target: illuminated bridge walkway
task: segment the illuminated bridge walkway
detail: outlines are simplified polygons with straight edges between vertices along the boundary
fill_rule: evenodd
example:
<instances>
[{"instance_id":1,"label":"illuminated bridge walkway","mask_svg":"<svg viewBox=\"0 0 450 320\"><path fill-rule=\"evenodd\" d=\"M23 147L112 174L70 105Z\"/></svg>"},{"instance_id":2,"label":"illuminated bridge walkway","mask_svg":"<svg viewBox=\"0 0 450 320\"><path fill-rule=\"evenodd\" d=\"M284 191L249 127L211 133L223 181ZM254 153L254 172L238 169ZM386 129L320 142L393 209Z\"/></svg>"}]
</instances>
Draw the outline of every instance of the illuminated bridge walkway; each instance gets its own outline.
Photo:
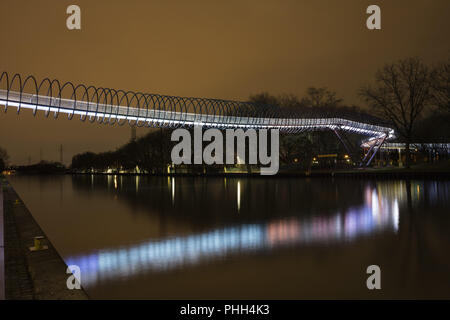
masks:
<instances>
[{"instance_id":1,"label":"illuminated bridge walkway","mask_svg":"<svg viewBox=\"0 0 450 320\"><path fill-rule=\"evenodd\" d=\"M82 121L87 121L121 125L127 122L131 125L153 127L165 127L174 128L200 125L207 128L278 129L283 132L292 133L317 130L333 130L345 145L343 132L351 132L360 134L368 137L376 151L385 140L395 138L395 131L391 128L371 123L362 119L350 119L340 116L334 112L325 112L319 108L309 108L305 110L286 109L253 102L242 102L226 100L170 96L127 91L81 85L75 85L70 82L62 83L57 80L51 80L47 78L39 82L32 76L22 78L18 73L11 77L5 72L0 77L0 105L5 106L5 111L10 107L15 107L19 113L21 109L31 109L34 115L39 111L43 111L46 116L52 113L56 117L61 113L67 114L70 120L75 115L79 116Z\"/></svg>"}]
</instances>

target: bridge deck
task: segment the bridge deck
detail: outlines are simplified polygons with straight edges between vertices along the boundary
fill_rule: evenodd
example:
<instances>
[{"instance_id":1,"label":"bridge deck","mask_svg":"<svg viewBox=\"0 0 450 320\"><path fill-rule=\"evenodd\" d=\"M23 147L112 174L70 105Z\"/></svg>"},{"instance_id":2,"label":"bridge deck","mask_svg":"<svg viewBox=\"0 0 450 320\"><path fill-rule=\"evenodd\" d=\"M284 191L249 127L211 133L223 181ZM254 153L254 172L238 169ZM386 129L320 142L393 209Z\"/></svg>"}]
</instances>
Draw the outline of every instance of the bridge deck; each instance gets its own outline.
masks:
<instances>
[{"instance_id":1,"label":"bridge deck","mask_svg":"<svg viewBox=\"0 0 450 320\"><path fill-rule=\"evenodd\" d=\"M134 107L64 99L26 93L22 93L12 91L0 90L0 105L29 109L35 111L44 111L47 115L51 112L56 114L64 113L70 116L77 115L84 119L107 121L111 123L123 120L133 122L151 127L190 127L197 125L214 128L271 129L278 129L282 131L292 131L296 132L313 130L336 129L353 132L375 138L387 135L390 138L394 137L394 129L336 117L330 118L276 118L241 116L232 116L224 114L211 114L184 112Z\"/></svg>"}]
</instances>

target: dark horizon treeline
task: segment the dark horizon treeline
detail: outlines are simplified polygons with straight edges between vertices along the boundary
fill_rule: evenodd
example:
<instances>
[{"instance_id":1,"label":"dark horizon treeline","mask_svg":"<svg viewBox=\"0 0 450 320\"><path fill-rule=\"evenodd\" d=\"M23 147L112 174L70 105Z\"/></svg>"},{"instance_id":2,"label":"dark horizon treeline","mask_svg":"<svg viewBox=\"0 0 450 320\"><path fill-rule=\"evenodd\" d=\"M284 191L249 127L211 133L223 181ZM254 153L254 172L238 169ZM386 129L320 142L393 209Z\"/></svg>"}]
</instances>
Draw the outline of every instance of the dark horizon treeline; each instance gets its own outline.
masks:
<instances>
[{"instance_id":1,"label":"dark horizon treeline","mask_svg":"<svg viewBox=\"0 0 450 320\"><path fill-rule=\"evenodd\" d=\"M133 171L137 166L141 172L162 174L167 172L167 166L171 164L170 153L174 142L170 141L171 129L154 129L148 134L126 144L114 151L98 153L88 152L76 155L72 160L71 169L79 171L88 171L92 169L103 172L111 168L113 173L120 170ZM332 153L347 154L346 150L338 139L331 131L317 131L315 132L306 132L295 134L280 134L280 165L296 166L300 169L311 169L311 159L318 154ZM418 126L418 132L423 134L421 139L414 142L443 142L442 138L450 142L450 132L447 127L450 120L450 115L438 114L424 119ZM351 134L348 138L357 146L362 137Z\"/></svg>"},{"instance_id":2,"label":"dark horizon treeline","mask_svg":"<svg viewBox=\"0 0 450 320\"><path fill-rule=\"evenodd\" d=\"M148 134L126 144L114 151L98 153L88 152L76 155L72 159L71 169L79 171L88 171L92 170L104 172L109 169L115 172L120 170L131 171L138 167L141 172L156 173L166 173L171 161L170 157L171 149L176 142L171 142L171 135L172 129L161 128L152 130ZM339 116L357 120L365 119L380 124L387 124L383 120L369 114L357 106L349 107L341 104L341 99L334 98L336 94L325 88L309 88L305 97L301 100L292 95L271 96L268 92L250 96L249 101L261 105L269 105L279 109L286 115L297 113L315 115ZM286 134L280 133L280 165L294 166L303 169L310 169L313 156L322 153L333 153L346 154L347 151L332 132L323 131L305 132L294 134ZM348 136L354 145L360 141L357 136Z\"/></svg>"},{"instance_id":3,"label":"dark horizon treeline","mask_svg":"<svg viewBox=\"0 0 450 320\"><path fill-rule=\"evenodd\" d=\"M109 169L113 173L121 171L132 172L138 168L139 172L163 174L167 172L167 168L171 165L170 155L172 146L176 143L170 140L172 129L156 129L146 135L126 144L114 151L98 153L88 152L76 155L72 159L71 169L77 171L93 171L105 172ZM348 153L337 139L332 132L322 131L324 132L307 132L296 134L280 134L280 165L285 166L292 166L302 169L309 169L314 156L321 153L335 153L343 155ZM215 165L217 171L222 172L224 165ZM190 165L193 167L201 167L197 171L201 172L205 166L199 165Z\"/></svg>"},{"instance_id":4,"label":"dark horizon treeline","mask_svg":"<svg viewBox=\"0 0 450 320\"><path fill-rule=\"evenodd\" d=\"M266 111L264 106L271 106L280 116L293 117L297 116L310 117L339 117L357 121L366 121L373 124L393 127L398 134L397 141L409 144L413 142L425 142L446 143L450 142L450 72L449 61L433 66L427 66L419 58L407 58L391 64L387 64L376 73L374 84L361 87L358 93L371 109L365 109L355 105L347 105L332 91L325 87L320 88L312 87L308 88L304 96L300 98L291 94L275 96L265 92L250 96L249 102L261 107L261 115ZM146 172L165 173L170 162L170 152L174 143L170 141L171 129L154 129L146 135L128 143L114 151L99 153L86 152L73 157L71 168L75 170L99 170L104 171L110 168L132 170L137 167ZM280 134L280 165L294 165L304 168L310 168L313 156L322 153L348 153L334 133L329 131L318 131L293 134ZM362 137L348 133L349 142L357 147ZM357 150L351 157L355 163L359 161L359 155ZM409 152L407 150L406 167L409 167ZM241 112L247 113L248 109Z\"/></svg>"},{"instance_id":5,"label":"dark horizon treeline","mask_svg":"<svg viewBox=\"0 0 450 320\"><path fill-rule=\"evenodd\" d=\"M157 129L135 140L128 143L114 151L99 153L88 152L73 156L71 168L75 170L93 170L105 171L109 168L128 170L133 170L137 167L143 171L157 173L162 173L166 171L168 163L170 163L170 147L172 143L170 140L170 129Z\"/></svg>"},{"instance_id":6,"label":"dark horizon treeline","mask_svg":"<svg viewBox=\"0 0 450 320\"><path fill-rule=\"evenodd\" d=\"M3 149L0 145L0 173L8 167L9 157L5 149Z\"/></svg>"}]
</instances>

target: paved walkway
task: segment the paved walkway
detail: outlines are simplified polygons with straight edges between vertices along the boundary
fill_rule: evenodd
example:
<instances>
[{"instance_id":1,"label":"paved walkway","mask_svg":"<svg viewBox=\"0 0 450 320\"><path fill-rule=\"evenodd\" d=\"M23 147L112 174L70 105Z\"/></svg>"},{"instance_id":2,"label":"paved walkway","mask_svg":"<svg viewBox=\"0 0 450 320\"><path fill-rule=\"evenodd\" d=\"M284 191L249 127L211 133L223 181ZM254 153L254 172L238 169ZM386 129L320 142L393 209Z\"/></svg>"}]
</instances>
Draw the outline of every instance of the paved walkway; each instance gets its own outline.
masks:
<instances>
[{"instance_id":1,"label":"paved walkway","mask_svg":"<svg viewBox=\"0 0 450 320\"><path fill-rule=\"evenodd\" d=\"M48 246L47 250L31 252L28 248L33 246L33 239L37 236L46 236L19 197L7 181L2 181L4 204L4 238L5 264L5 296L7 300L49 299L53 300L65 299L87 299L87 296L83 290L69 290L66 285L66 281L69 276L66 272L67 266L54 248L50 241L46 240L44 244Z\"/></svg>"}]
</instances>

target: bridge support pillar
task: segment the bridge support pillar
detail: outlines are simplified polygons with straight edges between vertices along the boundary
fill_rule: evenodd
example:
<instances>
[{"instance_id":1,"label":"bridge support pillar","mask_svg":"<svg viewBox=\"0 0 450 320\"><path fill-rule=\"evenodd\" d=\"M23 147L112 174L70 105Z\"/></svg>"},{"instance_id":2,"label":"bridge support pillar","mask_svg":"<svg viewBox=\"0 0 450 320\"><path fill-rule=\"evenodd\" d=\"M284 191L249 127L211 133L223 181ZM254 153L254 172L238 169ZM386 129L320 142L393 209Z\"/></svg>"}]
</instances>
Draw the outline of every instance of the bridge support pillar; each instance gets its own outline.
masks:
<instances>
[{"instance_id":1,"label":"bridge support pillar","mask_svg":"<svg viewBox=\"0 0 450 320\"><path fill-rule=\"evenodd\" d=\"M333 130L335 134L341 142L353 162L357 163L359 157L359 149L355 148L355 147L344 133L345 132L340 132L336 129Z\"/></svg>"},{"instance_id":2,"label":"bridge support pillar","mask_svg":"<svg viewBox=\"0 0 450 320\"><path fill-rule=\"evenodd\" d=\"M363 159L360 165L360 167L364 167L362 166L368 167L380 148L383 144L387 137L387 135L386 134L383 138L379 138L375 140L373 144L369 149L367 153ZM368 159L367 163L364 162ZM372 150L374 152L371 154Z\"/></svg>"}]
</instances>

